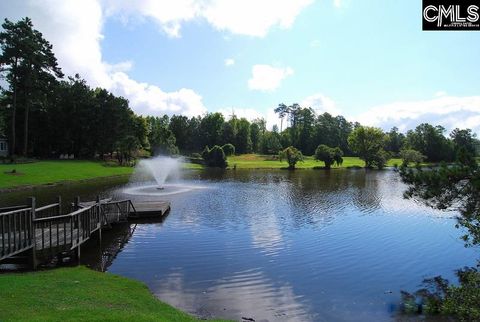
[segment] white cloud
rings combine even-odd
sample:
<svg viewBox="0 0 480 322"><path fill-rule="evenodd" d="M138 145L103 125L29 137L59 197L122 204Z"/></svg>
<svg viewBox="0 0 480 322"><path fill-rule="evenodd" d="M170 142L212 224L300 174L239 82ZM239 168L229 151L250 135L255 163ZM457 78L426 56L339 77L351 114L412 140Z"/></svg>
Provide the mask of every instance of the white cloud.
<svg viewBox="0 0 480 322"><path fill-rule="evenodd" d="M333 2L334 6L338 8L342 7L342 0L334 0Z"/></svg>
<svg viewBox="0 0 480 322"><path fill-rule="evenodd" d="M224 62L225 66L230 67L228 66L233 66L235 64L235 60L232 58L226 58Z"/></svg>
<svg viewBox="0 0 480 322"><path fill-rule="evenodd" d="M232 33L246 35L264 37L271 27L278 26L285 29L291 27L297 16L305 7L311 4L314 0L239 0L235 1L215 0L211 0L203 9L201 15L205 17L209 23L220 30L226 30Z"/></svg>
<svg viewBox="0 0 480 322"><path fill-rule="evenodd" d="M299 104L303 107L311 107L317 114L321 114L327 112L335 116L340 114L341 112L337 107L334 101L330 98L320 93L318 93L307 97Z"/></svg>
<svg viewBox="0 0 480 322"><path fill-rule="evenodd" d="M475 133L480 133L480 96L459 97L453 96L447 96L446 94L427 100L403 102L396 102L371 108L356 119L363 124L377 126L387 129L396 126L402 131L414 128L421 123L426 122L435 125L442 125L449 131L455 128L471 128Z"/></svg>
<svg viewBox="0 0 480 322"><path fill-rule="evenodd" d="M140 83L132 79L126 74L122 72L117 72L112 75L113 84L112 91L129 99L131 105L135 107L135 112L145 115L182 114L190 117L199 115L207 111L202 102L202 97L190 89L183 88L174 92L164 92L159 87L145 83Z"/></svg>
<svg viewBox="0 0 480 322"><path fill-rule="evenodd" d="M164 32L173 37L180 36L181 24L194 19L203 19L217 29L237 34L264 37L272 27L289 28L303 8L311 4L314 0L233 0L229 1L221 0L178 0L174 1L140 0L136 1L124 0L104 0L108 15L121 15L124 21L128 21L131 17L142 20L144 16L154 20Z"/></svg>
<svg viewBox="0 0 480 322"><path fill-rule="evenodd" d="M278 88L283 80L294 73L293 69L289 67L283 68L279 68L268 65L254 65L252 68L252 77L248 81L248 87L253 90L266 91L273 91Z"/></svg>
<svg viewBox="0 0 480 322"><path fill-rule="evenodd" d="M98 0L47 0L43 1L24 1L12 2L6 1L0 2L0 13L12 20L17 20L25 16L31 17L35 28L41 31L46 39L52 43L54 52L62 69L66 75L80 74L91 87L104 87L117 95L121 95L130 100L130 105L137 113L146 114L174 113L192 116L206 112L201 96L190 89L183 88L173 92L164 92L158 86L139 82L130 78L126 73L133 68L133 62L127 61L114 64L105 61L102 56L100 43L103 38L102 31L105 18L103 14L102 2ZM172 16L186 16L181 11L172 4ZM127 6L130 2L124 0L123 5Z"/></svg>

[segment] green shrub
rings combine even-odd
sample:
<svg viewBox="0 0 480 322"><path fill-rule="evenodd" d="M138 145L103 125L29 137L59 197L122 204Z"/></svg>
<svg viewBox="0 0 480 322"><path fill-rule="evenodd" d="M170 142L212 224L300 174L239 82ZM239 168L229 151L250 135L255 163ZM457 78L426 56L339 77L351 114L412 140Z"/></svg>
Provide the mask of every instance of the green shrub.
<svg viewBox="0 0 480 322"><path fill-rule="evenodd" d="M282 161L286 159L289 165L289 169L291 170L295 169L295 166L298 161L303 161L304 159L303 155L302 154L299 150L292 146L288 147L282 151L280 151L279 156L280 161Z"/></svg>
<svg viewBox="0 0 480 322"><path fill-rule="evenodd" d="M216 167L225 168L227 167L227 163L224 151L223 151L222 147L216 145L210 149L207 145L202 153L202 157L205 161L206 165L210 167Z"/></svg>
<svg viewBox="0 0 480 322"><path fill-rule="evenodd" d="M224 145L223 144L222 148L226 156L230 156L235 154L235 146L232 144L228 143Z"/></svg>

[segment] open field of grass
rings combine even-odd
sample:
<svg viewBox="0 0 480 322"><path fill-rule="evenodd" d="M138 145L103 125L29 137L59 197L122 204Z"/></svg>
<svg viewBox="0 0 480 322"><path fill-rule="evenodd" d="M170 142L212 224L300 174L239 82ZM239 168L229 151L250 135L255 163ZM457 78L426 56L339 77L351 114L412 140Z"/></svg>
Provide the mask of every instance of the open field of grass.
<svg viewBox="0 0 480 322"><path fill-rule="evenodd" d="M77 267L73 268L65 268L29 273L0 275L0 321L111 321L197 321L199 320L156 299L142 283L112 274L94 271L84 267Z"/></svg>
<svg viewBox="0 0 480 322"><path fill-rule="evenodd" d="M75 181L96 178L123 175L128 175L133 172L134 168L130 167L112 166L106 166L102 162L79 160L55 160L51 161L41 161L29 163L17 164L0 164L0 189L5 188L9 188L21 186L38 185L68 181ZM192 169L203 167L201 165L186 163L184 167ZM17 173L11 173L13 169Z"/></svg>
<svg viewBox="0 0 480 322"><path fill-rule="evenodd" d="M247 154L243 155L228 157L228 164L229 168L233 168L236 164L237 169L275 169L288 167L288 163L285 161L281 162L277 159L272 159L276 156L271 156L252 154ZM306 159L302 162L298 162L296 167L301 169L319 167L323 167L325 163L314 160L312 156L304 158ZM352 167L364 167L365 163L357 157L343 157L344 161L341 168ZM387 166L401 165L401 159L390 159ZM332 168L337 168L336 166L332 166Z"/></svg>

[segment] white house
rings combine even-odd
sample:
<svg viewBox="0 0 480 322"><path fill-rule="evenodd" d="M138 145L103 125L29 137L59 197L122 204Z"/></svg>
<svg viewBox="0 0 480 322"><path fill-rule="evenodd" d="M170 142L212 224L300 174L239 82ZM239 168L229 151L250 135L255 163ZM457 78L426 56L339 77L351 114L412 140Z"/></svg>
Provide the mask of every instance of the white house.
<svg viewBox="0 0 480 322"><path fill-rule="evenodd" d="M1 137L0 135L0 157L4 157L8 156L8 141L5 137Z"/></svg>

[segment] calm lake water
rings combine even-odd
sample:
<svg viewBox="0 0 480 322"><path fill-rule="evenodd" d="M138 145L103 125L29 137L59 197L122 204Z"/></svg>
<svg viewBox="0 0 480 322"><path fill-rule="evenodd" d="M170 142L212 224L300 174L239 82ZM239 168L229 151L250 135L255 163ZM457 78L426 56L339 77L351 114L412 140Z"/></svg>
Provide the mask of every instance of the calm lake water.
<svg viewBox="0 0 480 322"><path fill-rule="evenodd" d="M466 249L458 238L462 232L454 228L454 213L436 211L401 197L405 188L394 171L334 170L329 172L312 170L284 171L237 170L233 171L194 171L185 175L185 182L204 187L184 193L162 197L172 202L172 210L164 221L118 226L107 235L103 252L87 249L84 262L93 267L139 280L147 284L151 291L161 299L188 312L204 317L220 317L240 320L244 317L262 321L396 321L401 289L415 291L424 278L441 274L453 280L455 269L476 263L478 249ZM119 178L114 181L64 186L38 190L34 192L42 202L50 201L59 193L68 198L78 195L91 200L96 194L129 197L122 192L127 180ZM0 206L19 202L32 191L0 194Z"/></svg>

